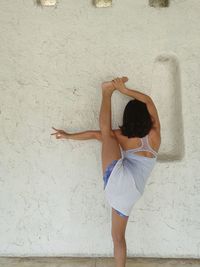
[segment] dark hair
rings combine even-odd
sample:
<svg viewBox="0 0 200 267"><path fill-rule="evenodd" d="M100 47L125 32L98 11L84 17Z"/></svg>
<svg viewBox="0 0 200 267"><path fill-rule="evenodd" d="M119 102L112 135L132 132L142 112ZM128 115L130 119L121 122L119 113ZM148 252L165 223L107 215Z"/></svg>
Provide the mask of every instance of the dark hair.
<svg viewBox="0 0 200 267"><path fill-rule="evenodd" d="M123 119L123 125L118 127L121 129L122 134L128 137L128 138L135 137L139 137L141 138L147 135L151 129L153 125L150 114L149 113L146 104L136 99L132 100L130 100L127 104L124 110Z"/></svg>

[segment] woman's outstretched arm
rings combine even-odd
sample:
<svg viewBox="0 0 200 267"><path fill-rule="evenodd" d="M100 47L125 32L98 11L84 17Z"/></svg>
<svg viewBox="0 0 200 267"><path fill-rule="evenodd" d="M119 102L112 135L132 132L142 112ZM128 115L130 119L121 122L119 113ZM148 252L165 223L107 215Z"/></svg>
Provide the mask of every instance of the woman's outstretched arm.
<svg viewBox="0 0 200 267"><path fill-rule="evenodd" d="M101 140L101 132L97 130L92 130L80 132L74 133L69 133L64 131L60 129L56 129L55 127L51 127L57 132L51 134L51 135L55 135L56 139L68 139L79 140L83 140L94 139Z"/></svg>
<svg viewBox="0 0 200 267"><path fill-rule="evenodd" d="M66 139L81 140L85 140L94 139L101 140L101 132L97 130L91 130L87 131L80 132L68 134L67 135Z"/></svg>
<svg viewBox="0 0 200 267"><path fill-rule="evenodd" d="M60 129L56 129L55 127L51 127L57 132L51 134L51 135L55 135L56 139L67 139L80 140L84 140L95 139L101 141L102 141L102 137L101 132L100 130L90 130L81 132L73 133L69 133L64 131ZM116 132L120 130L118 129L112 129L111 134L111 135L116 137L117 138Z"/></svg>
<svg viewBox="0 0 200 267"><path fill-rule="evenodd" d="M56 137L56 139L65 139L80 140L84 140L95 139L101 141L102 141L102 137L101 132L100 130L92 130L80 132L74 133L69 133L64 131L60 129L56 129L55 127L51 127L57 132L50 135L55 135ZM112 129L111 135L115 136L116 138L115 132L119 130L117 129L113 130Z"/></svg>

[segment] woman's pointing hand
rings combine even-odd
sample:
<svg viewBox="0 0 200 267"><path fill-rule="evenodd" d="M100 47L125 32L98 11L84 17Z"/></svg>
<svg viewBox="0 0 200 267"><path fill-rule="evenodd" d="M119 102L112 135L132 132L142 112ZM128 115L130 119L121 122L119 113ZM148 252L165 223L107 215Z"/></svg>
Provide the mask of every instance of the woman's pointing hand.
<svg viewBox="0 0 200 267"><path fill-rule="evenodd" d="M52 127L56 132L57 133L53 133L50 135L55 135L56 137L56 139L63 139L61 138L66 139L68 138L70 134L66 133L66 132L60 129L55 129L57 128Z"/></svg>

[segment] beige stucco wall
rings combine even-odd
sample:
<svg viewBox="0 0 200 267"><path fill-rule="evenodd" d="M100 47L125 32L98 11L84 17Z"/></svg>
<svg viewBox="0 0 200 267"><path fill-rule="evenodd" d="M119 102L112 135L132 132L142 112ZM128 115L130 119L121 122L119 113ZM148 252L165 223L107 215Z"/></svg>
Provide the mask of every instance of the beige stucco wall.
<svg viewBox="0 0 200 267"><path fill-rule="evenodd" d="M111 238L111 210L104 197L101 164L101 144L95 140L86 141L58 140L50 136L52 126L71 132L92 129L99 129L98 119L101 97L100 82L116 76L125 75L129 77L128 87L137 89L154 97L159 110L162 129L162 143L159 160L149 179L144 195L134 207L126 229L127 248L128 256L155 257L187 257L200 258L200 174L199 153L200 141L199 135L200 79L200 25L199 21L200 7L200 0L172 0L169 8L157 9L149 7L147 0L135 0L113 1L113 8L95 8L90 1L71 1L61 0L56 8L38 8L32 1L22 0L10 1L2 0L0 10L0 126L0 256L113 256L113 246ZM129 98L116 92L113 96L113 128L120 123L124 106Z"/></svg>

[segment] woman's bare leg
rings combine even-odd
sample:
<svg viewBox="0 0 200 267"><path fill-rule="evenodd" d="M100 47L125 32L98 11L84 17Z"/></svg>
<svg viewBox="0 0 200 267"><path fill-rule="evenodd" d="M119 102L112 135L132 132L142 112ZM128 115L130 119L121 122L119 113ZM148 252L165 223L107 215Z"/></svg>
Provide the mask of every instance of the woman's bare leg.
<svg viewBox="0 0 200 267"><path fill-rule="evenodd" d="M116 212L116 210L112 208L112 228L111 232L114 245L114 255L116 266L117 267L125 267L126 263L127 251L125 236L125 232L129 216L123 217L119 216Z"/></svg>
<svg viewBox="0 0 200 267"><path fill-rule="evenodd" d="M99 123L101 132L102 150L102 168L104 173L107 166L114 160L121 158L121 153L118 142L113 133L112 135L111 110L111 100L112 94L114 90L112 83L103 83L102 86L102 100L99 119ZM126 259L126 248L125 233L126 225L128 220L128 216L126 217L122 217L117 213L115 209L112 208L112 228L111 232L114 245L114 254L116 265L116 267L125 267Z"/></svg>
<svg viewBox="0 0 200 267"><path fill-rule="evenodd" d="M121 153L118 142L112 131L111 114L111 100L112 94L115 89L112 84L112 83L107 82L102 84L102 100L99 118L99 124L101 133L102 141L102 165L103 173L104 173L107 166L114 160L120 159L121 157Z"/></svg>

